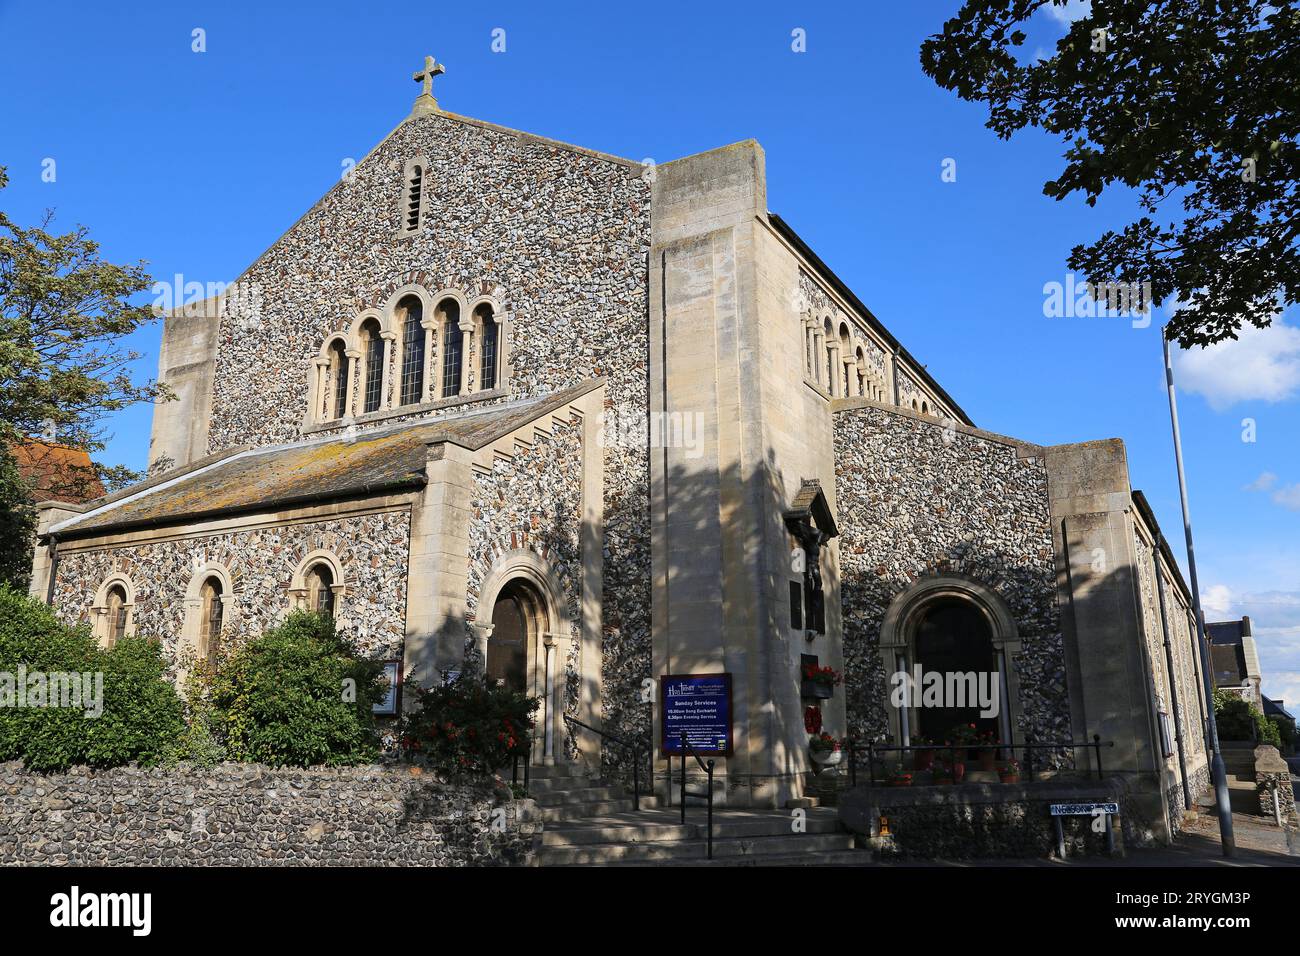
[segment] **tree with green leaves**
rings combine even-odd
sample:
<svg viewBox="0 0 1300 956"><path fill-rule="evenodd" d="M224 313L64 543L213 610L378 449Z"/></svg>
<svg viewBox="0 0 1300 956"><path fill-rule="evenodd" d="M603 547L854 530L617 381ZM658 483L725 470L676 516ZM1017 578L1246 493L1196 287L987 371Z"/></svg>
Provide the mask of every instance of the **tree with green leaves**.
<svg viewBox="0 0 1300 956"><path fill-rule="evenodd" d="M1078 192L1092 206L1108 186L1134 189L1141 214L1128 224L1072 249L1067 263L1096 287L1149 283L1152 303L1178 302L1166 334L1186 348L1234 337L1244 323L1265 328L1279 310L1300 300L1300 149L1297 144L1300 91L1300 11L1295 0L1094 0L1046 58L1032 59L1023 50L1029 18L1051 6L1064 7L1067 0L965 0L957 14L921 45L921 67L942 87L988 107L987 126L1003 139L1029 126L1065 140L1064 170L1042 190L1058 201Z"/></svg>
<svg viewBox="0 0 1300 956"><path fill-rule="evenodd" d="M105 261L83 225L61 234L49 230L53 217L48 213L38 226L22 227L0 209L0 509L0 579L21 586L31 563L31 485L19 472L10 449L22 444L27 462L53 486L40 488L45 497L83 499L87 486L116 488L140 479L139 473L123 467L96 464L89 468L70 468L56 460L44 468L38 458L50 448L35 438L92 454L105 448L104 418L110 413L136 403L170 398L167 388L151 380L139 385L131 379L130 366L142 356L124 345L125 336L156 318L150 306L131 302L152 283L143 263L123 266ZM0 191L9 183L6 171L0 166Z"/></svg>

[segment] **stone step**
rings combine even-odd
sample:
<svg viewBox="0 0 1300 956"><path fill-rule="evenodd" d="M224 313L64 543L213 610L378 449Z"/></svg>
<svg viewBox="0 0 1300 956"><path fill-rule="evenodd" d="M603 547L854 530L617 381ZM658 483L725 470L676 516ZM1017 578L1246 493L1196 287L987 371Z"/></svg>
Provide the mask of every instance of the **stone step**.
<svg viewBox="0 0 1300 956"><path fill-rule="evenodd" d="M680 823L674 810L660 810L597 816L559 824L546 829L543 834L543 846L568 846L604 843L642 843L678 840L705 839L707 823L692 811L686 825ZM737 819L719 814L714 817L714 839L792 835L790 817L773 815ZM838 820L832 815L807 817L805 822L806 832L821 834L842 832Z"/></svg>
<svg viewBox="0 0 1300 956"><path fill-rule="evenodd" d="M601 786L597 785L536 793L530 786L530 794L541 807L559 806L586 803L606 802L622 798L624 794L620 786Z"/></svg>
<svg viewBox="0 0 1300 956"><path fill-rule="evenodd" d="M632 811L633 804L631 796L615 800L565 804L558 806L540 806L539 811L544 822L548 827L553 824L594 816ZM658 798L651 796L641 796L640 803L643 808L650 809L658 806Z"/></svg>
<svg viewBox="0 0 1300 956"><path fill-rule="evenodd" d="M598 865L613 863L670 861L707 861L707 843L702 839L638 843L608 843L574 846L543 846L539 854L540 864L553 866ZM734 862L745 860L766 861L779 856L796 857L805 854L853 850L854 836L848 832L823 834L791 834L783 836L761 836L750 838L714 839L714 862L725 859Z"/></svg>
<svg viewBox="0 0 1300 956"><path fill-rule="evenodd" d="M528 782L528 792L533 796L560 791L567 791L596 786L605 786L604 782L596 778L584 776L572 776L539 778L533 775Z"/></svg>

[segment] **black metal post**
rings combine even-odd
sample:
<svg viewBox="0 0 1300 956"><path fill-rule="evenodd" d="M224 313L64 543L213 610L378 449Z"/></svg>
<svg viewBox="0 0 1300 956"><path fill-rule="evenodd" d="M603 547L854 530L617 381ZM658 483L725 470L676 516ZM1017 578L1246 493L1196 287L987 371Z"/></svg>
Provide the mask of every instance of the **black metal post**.
<svg viewBox="0 0 1300 956"><path fill-rule="evenodd" d="M680 804L681 822L684 826L686 822L686 772L687 738L684 730L681 734L681 752L680 756L681 766L680 791Z"/></svg>
<svg viewBox="0 0 1300 956"><path fill-rule="evenodd" d="M707 784L708 788L707 799L707 855L709 860L713 860L713 776L715 761L709 760L707 764Z"/></svg>
<svg viewBox="0 0 1300 956"><path fill-rule="evenodd" d="M639 811L639 750L634 750L633 755L634 761L633 766L634 796L634 811Z"/></svg>
<svg viewBox="0 0 1300 956"><path fill-rule="evenodd" d="M870 786L874 788L876 782L874 772L874 741L868 741L868 766Z"/></svg>
<svg viewBox="0 0 1300 956"><path fill-rule="evenodd" d="M1093 744L1095 755L1095 761L1097 768L1099 779L1104 779L1104 775L1101 760L1101 739L1099 734L1093 734Z"/></svg>

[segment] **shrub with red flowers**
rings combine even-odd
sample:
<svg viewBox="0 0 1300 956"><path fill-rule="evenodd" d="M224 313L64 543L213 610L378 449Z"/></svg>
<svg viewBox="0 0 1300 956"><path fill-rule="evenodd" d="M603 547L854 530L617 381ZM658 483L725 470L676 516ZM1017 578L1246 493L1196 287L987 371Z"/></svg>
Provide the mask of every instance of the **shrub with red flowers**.
<svg viewBox="0 0 1300 956"><path fill-rule="evenodd" d="M803 667L803 679L815 683L834 687L844 682L843 674L829 666L820 666L809 664Z"/></svg>
<svg viewBox="0 0 1300 956"><path fill-rule="evenodd" d="M806 708L804 713L805 731L811 735L817 735L821 732L823 724L823 719L821 711L819 707L814 705Z"/></svg>
<svg viewBox="0 0 1300 956"><path fill-rule="evenodd" d="M448 773L490 775L507 767L513 757L526 755L536 709L541 701L508 688L488 685L480 676L464 675L454 681L431 688L414 687L415 707L403 718L399 738L403 750L410 759L424 758L432 765Z"/></svg>

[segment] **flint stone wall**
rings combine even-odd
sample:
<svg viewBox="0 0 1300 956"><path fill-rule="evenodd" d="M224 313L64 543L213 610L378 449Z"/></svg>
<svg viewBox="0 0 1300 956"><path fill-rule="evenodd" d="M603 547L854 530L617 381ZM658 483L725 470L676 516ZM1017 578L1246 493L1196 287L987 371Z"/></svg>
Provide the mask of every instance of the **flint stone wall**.
<svg viewBox="0 0 1300 956"><path fill-rule="evenodd" d="M185 766L172 770L128 767L102 771L80 768L49 776L26 771L17 763L0 764L0 865L275 865L434 866L526 865L532 862L543 824L532 800L497 800L491 789L443 782L425 773L414 777L408 768L275 769L256 765L226 764L207 769Z"/></svg>
<svg viewBox="0 0 1300 956"><path fill-rule="evenodd" d="M570 644L561 680L564 713L577 718L581 692L581 604L583 569L581 553L583 456L581 421L555 422L549 435L538 432L531 448L518 447L511 461L495 457L490 474L474 474L473 516L469 529L469 568L466 601L471 621L491 623L492 609L479 607L483 582L504 554L517 549L529 549L549 567L560 589L568 621ZM570 725L566 725L564 747L571 760L578 757L576 738ZM475 654L473 635L467 625L466 650Z"/></svg>
<svg viewBox="0 0 1300 956"><path fill-rule="evenodd" d="M543 396L600 376L608 377L607 406L623 420L644 422L648 416L650 186L640 166L507 130L436 115L407 120L361 162L251 266L240 282L255 291L256 321L223 320L219 335L208 449L296 440L306 417L309 369L328 335L349 329L362 309L385 306L395 289L412 282L432 293L456 288L471 301L483 293L495 296L508 320L504 326L510 399ZM606 449L602 691L604 728L621 735L646 736L650 727L650 704L640 698L642 682L650 673L649 451L643 443L616 443ZM426 161L424 229L416 236L398 237L404 199L404 164L419 155ZM607 764L622 759L617 747L606 749ZM447 414L462 405L418 414ZM396 354L388 378L396 383Z"/></svg>
<svg viewBox="0 0 1300 956"><path fill-rule="evenodd" d="M134 633L160 639L168 660L176 661L186 613L186 592L197 570L210 562L224 566L231 574L234 605L223 621L223 640L235 646L282 622L290 609L289 589L293 573L308 554L319 549L329 550L339 557L348 593L338 602L337 631L361 652L376 659L401 658L404 639L409 539L409 512L396 511L149 543L93 551L61 553L53 605L59 616L69 623L87 623L97 588L115 571L129 576L135 589Z"/></svg>
<svg viewBox="0 0 1300 956"><path fill-rule="evenodd" d="M1122 781L1113 779L1089 785L1053 784L973 784L939 787L861 787L840 795L840 820L851 830L874 840L881 856L950 860L973 859L1046 858L1057 853L1057 838L1049 808L1051 803L1118 802L1122 837L1116 839L1116 846L1150 846L1154 839L1147 822L1135 814ZM1093 831L1091 816L1061 817L1068 855L1104 855L1106 848L1105 832ZM879 838L879 819L886 816L891 837Z"/></svg>
<svg viewBox="0 0 1300 956"><path fill-rule="evenodd" d="M887 705L889 685L878 647L883 620L892 600L923 573L954 573L973 577L999 594L1016 621L1023 649L1014 662L1019 677L1018 739L1069 740L1071 729L1048 500L1047 473L1043 459L1023 455L1021 447L939 422L869 405L837 411L834 425L846 695L850 732L867 739L888 733Z"/></svg>

